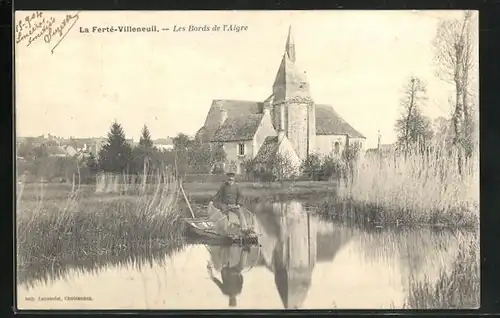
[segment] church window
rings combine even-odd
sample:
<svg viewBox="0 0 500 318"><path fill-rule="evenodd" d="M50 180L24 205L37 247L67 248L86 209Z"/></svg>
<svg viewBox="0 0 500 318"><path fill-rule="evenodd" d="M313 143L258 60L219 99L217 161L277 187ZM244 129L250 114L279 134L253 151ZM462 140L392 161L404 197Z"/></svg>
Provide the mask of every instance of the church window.
<svg viewBox="0 0 500 318"><path fill-rule="evenodd" d="M337 153L337 156L340 152L340 146L339 142L335 142L334 145L334 151L336 155Z"/></svg>
<svg viewBox="0 0 500 318"><path fill-rule="evenodd" d="M240 143L239 145L238 143L238 155L240 156L244 156L245 154L245 145L244 143Z"/></svg>

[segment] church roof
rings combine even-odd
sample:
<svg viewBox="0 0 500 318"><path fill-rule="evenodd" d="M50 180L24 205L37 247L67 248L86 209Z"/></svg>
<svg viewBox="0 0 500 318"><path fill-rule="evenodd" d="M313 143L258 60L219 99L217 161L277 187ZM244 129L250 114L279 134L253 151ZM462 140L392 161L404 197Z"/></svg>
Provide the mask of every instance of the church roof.
<svg viewBox="0 0 500 318"><path fill-rule="evenodd" d="M277 289L285 309L300 309L309 291L311 284L312 269L308 268L291 268L289 269L280 269L275 271L275 281Z"/></svg>
<svg viewBox="0 0 500 318"><path fill-rule="evenodd" d="M255 121L262 116L261 111L263 103L261 102L238 100L214 100L208 114L204 125L197 134L205 136L210 141L225 141L248 140L252 139L251 132L255 132L259 125ZM347 135L352 138L366 138L356 130L335 112L332 106L321 104L316 104L316 135ZM219 116L221 108L227 110L227 122L221 127L219 127ZM247 119L249 123L245 123L243 118ZM236 137L240 139L231 139ZM251 115L259 115L253 117ZM240 132L235 130L243 130Z"/></svg>
<svg viewBox="0 0 500 318"><path fill-rule="evenodd" d="M239 100L214 100L208 114L203 127L197 132L197 136L206 141L226 141L249 140L253 138L260 122L260 117L254 116L262 113L264 106L273 103L298 100L310 103L309 85L304 71L300 71L296 64L296 54L291 27L290 26L285 47L285 51L273 85L273 94L263 102L259 102ZM338 115L330 105L316 105L316 135L347 135L354 138L366 138L357 131ZM223 116L228 116L224 123L221 128L221 120Z"/></svg>
<svg viewBox="0 0 500 318"><path fill-rule="evenodd" d="M264 141L257 154L254 160L257 162L261 163L265 162L271 158L277 153L279 146L278 140L278 136L268 136Z"/></svg>
<svg viewBox="0 0 500 318"><path fill-rule="evenodd" d="M332 106L328 105L316 105L316 135L347 135L352 138L366 138L356 130L339 115L335 111Z"/></svg>
<svg viewBox="0 0 500 318"><path fill-rule="evenodd" d="M213 101L203 126L197 133L197 136L206 141L215 141L214 138L220 127L220 116L221 110L225 110L227 113L227 118L230 119L235 117L256 114L260 113L262 108L263 103L259 102L240 100L228 100L230 99L223 100L217 99Z"/></svg>
<svg viewBox="0 0 500 318"><path fill-rule="evenodd" d="M283 56L273 86L273 93L276 101L284 101L294 97L309 97L309 85L304 71L299 70L296 64L296 56L295 45L293 39L292 32L290 27Z"/></svg>
<svg viewBox="0 0 500 318"><path fill-rule="evenodd" d="M228 117L221 127L216 131L211 141L220 142L237 141L241 141L252 140L257 131L261 121L263 114L252 114L250 115L241 115L233 117Z"/></svg>

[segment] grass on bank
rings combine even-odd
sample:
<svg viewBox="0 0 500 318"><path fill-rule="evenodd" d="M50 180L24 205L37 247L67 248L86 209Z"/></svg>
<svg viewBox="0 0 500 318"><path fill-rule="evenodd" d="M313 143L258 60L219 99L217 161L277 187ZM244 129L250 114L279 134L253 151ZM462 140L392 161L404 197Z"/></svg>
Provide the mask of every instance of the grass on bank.
<svg viewBox="0 0 500 318"><path fill-rule="evenodd" d="M183 241L183 230L178 207L178 185L166 174L158 174L156 183L152 185L150 191L141 190L138 196L116 196L106 201L97 195L81 199L79 186L74 184L66 200L53 200L45 198L42 184L38 196L33 200L23 201L23 188L18 189L17 208L17 263L19 271L33 273L45 270L53 270L65 264L75 264L88 262L107 255L121 255L136 251L151 251L161 249L167 250L181 246Z"/></svg>
<svg viewBox="0 0 500 318"><path fill-rule="evenodd" d="M457 153L453 151L451 155L436 156L435 154L427 156L419 155L397 156L393 154L386 156L372 156L363 158L357 165L354 176L338 189L339 199L345 202L350 202L359 210L372 211L375 217L385 223L422 224L438 224L454 226L476 226L479 221L479 162L477 153L464 165L461 174L456 163Z"/></svg>
<svg viewBox="0 0 500 318"><path fill-rule="evenodd" d="M475 309L480 307L480 274L479 245L477 240L471 242L467 245L461 244L458 255L451 268L447 270L443 269L437 281L433 282L427 279L422 282L414 281L410 278L410 287L408 296L405 307L412 309Z"/></svg>

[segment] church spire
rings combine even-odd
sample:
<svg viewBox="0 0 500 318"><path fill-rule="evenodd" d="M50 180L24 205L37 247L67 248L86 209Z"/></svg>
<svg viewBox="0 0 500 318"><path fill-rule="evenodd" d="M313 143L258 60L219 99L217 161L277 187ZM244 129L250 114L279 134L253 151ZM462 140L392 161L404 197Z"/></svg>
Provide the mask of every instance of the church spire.
<svg viewBox="0 0 500 318"><path fill-rule="evenodd" d="M289 28L288 35L286 43L286 53L289 59L293 62L295 62L296 57L295 56L295 45L292 32L292 28L290 24Z"/></svg>
<svg viewBox="0 0 500 318"><path fill-rule="evenodd" d="M292 27L290 25L289 28L288 35L286 40L285 51L282 57L282 60L277 73L273 86L274 103L275 103L284 101L294 97L309 98L309 86L304 71L299 70L296 64L295 43L293 39Z"/></svg>

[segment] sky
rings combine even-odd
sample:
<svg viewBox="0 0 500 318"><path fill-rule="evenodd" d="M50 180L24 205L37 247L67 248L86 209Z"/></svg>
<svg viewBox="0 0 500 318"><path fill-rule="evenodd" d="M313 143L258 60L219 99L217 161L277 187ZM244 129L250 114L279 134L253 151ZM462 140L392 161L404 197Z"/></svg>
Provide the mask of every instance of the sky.
<svg viewBox="0 0 500 318"><path fill-rule="evenodd" d="M48 134L65 137L105 137L114 119L123 125L127 138L138 139L143 125L147 125L154 139L184 133L192 135L202 126L213 99L232 99L262 101L269 96L284 51L288 29L291 24L295 41L297 65L306 71L313 99L319 104L330 104L349 123L367 137L367 147L376 147L379 130L382 144L395 141L394 124L400 113L402 88L410 76L418 76L427 82L428 100L423 107L423 112L432 118L448 115L452 87L435 76L432 44L440 19L460 17L461 11L219 11L163 12L119 11L112 12L83 11L72 28L51 54L51 49L58 38L47 44L41 38L26 46L26 41L15 45L16 130L17 136L34 136ZM156 26L170 31L146 33L81 33L80 28L104 27L113 25ZM239 32L172 32L173 26L206 25L210 26L228 24L247 26L247 30ZM55 19L55 25L63 21L66 13L46 11L42 16ZM16 21L23 19L27 12L16 12Z"/></svg>

